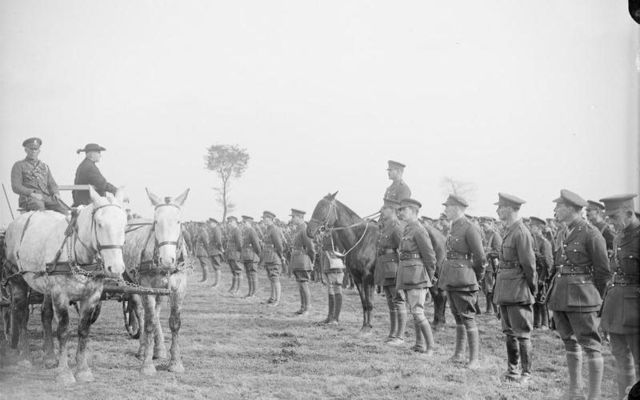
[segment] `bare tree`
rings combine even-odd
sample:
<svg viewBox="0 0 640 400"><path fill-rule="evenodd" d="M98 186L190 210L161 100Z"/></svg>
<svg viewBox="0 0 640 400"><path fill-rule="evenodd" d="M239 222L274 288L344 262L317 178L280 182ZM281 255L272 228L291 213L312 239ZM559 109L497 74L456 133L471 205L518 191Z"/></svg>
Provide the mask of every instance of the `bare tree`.
<svg viewBox="0 0 640 400"><path fill-rule="evenodd" d="M455 194L460 196L464 198L468 201L472 201L476 197L477 188L476 184L472 182L468 182L455 179L451 177L446 176L441 179L440 185L445 196L449 194Z"/></svg>
<svg viewBox="0 0 640 400"><path fill-rule="evenodd" d="M207 153L204 158L205 160L205 168L212 171L216 172L221 182L221 186L212 188L217 192L216 200L223 208L223 221L227 218L227 213L231 211L235 208L234 204L230 202L230 186L232 178L239 178L247 168L249 159L249 155L245 149L235 145L212 145L207 149Z"/></svg>

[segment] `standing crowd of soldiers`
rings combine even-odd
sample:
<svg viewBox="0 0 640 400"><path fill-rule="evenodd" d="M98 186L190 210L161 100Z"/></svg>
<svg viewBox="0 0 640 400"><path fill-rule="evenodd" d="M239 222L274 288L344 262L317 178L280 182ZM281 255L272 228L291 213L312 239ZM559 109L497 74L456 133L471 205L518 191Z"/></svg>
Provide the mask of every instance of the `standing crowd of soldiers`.
<svg viewBox="0 0 640 400"><path fill-rule="evenodd" d="M441 330L445 323L445 309L448 302L457 327L452 362L464 362L469 369L478 368L481 342L476 316L481 313L478 300L480 291L486 296L486 313L499 315L505 337L507 369L505 379L526 384L532 375L532 330L554 328L564 343L568 373L567 399L583 399L582 366L586 360L588 375L587 399L599 399L604 368L602 353L603 335L608 335L616 362L617 379L620 397L640 376L640 221L634 207L635 193L586 201L576 193L563 189L555 201L554 218L520 218L519 213L525 201L511 194L498 193L497 218L468 216L465 212L469 204L462 196L452 194L445 200L443 214L437 219L418 216L422 204L411 196L411 191L402 178L405 165L389 160L388 176L393 182L385 192L379 222L380 232L376 250L375 283L383 289L389 310L390 328L385 342L392 346L404 346L407 315L412 314L415 331L414 351L431 355L435 345L434 333L423 308L429 295L434 301L433 330ZM259 266L265 270L271 285L271 294L266 303L277 307L281 298L280 276L284 272L294 276L299 286L300 306L297 315L308 315L311 302L309 280L322 280L328 287L329 309L325 324L338 324L341 308L345 266L329 234L308 238L303 210L291 209L291 221L287 225L265 210L259 223L249 216L228 217L223 225L212 217L205 223L186 223L183 232L185 242L202 267L203 281L208 279L208 266L214 270L213 286L218 285L223 261L228 264L233 278L229 292L238 295L243 270L247 281L247 299L255 296ZM69 212L58 196L58 189L49 167L38 159L42 140L30 137L23 144L27 157L15 163L11 174L12 188L19 197L19 206L28 211L49 209L64 213ZM78 168L74 184L92 184L98 193L115 192L115 187L104 179L95 165L104 149L95 143L77 151L86 153L86 157ZM74 192L74 206L90 202L86 193Z"/></svg>

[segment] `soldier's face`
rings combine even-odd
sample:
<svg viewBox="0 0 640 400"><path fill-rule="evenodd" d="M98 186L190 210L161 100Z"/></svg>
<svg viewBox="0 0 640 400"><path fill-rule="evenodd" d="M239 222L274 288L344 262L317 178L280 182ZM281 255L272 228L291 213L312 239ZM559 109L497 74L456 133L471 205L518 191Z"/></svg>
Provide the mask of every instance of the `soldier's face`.
<svg viewBox="0 0 640 400"><path fill-rule="evenodd" d="M565 222L569 220L572 214L573 209L569 206L563 203L558 202L560 203L556 203L556 205L554 209L554 216L558 222Z"/></svg>
<svg viewBox="0 0 640 400"><path fill-rule="evenodd" d="M588 221L592 223L597 222L600 220L599 215L600 215L598 210L593 209L591 210L587 210L586 215Z"/></svg>
<svg viewBox="0 0 640 400"><path fill-rule="evenodd" d="M462 213L461 209L458 206L454 205L446 205L444 211L444 213L449 221L452 221L458 218Z"/></svg>
<svg viewBox="0 0 640 400"><path fill-rule="evenodd" d="M619 210L614 213L608 216L607 220L613 225L616 231L620 232L630 224L632 218L629 212L623 210Z"/></svg>
<svg viewBox="0 0 640 400"><path fill-rule="evenodd" d="M27 156L27 158L34 160L37 159L40 152L40 148L26 147L24 148Z"/></svg>
<svg viewBox="0 0 640 400"><path fill-rule="evenodd" d="M393 169L387 169L388 174L388 178L391 179L396 179L399 175L399 171L396 169L391 168Z"/></svg>
<svg viewBox="0 0 640 400"><path fill-rule="evenodd" d="M501 221L505 221L510 217L513 210L509 207L503 205L499 205L496 211L498 216Z"/></svg>

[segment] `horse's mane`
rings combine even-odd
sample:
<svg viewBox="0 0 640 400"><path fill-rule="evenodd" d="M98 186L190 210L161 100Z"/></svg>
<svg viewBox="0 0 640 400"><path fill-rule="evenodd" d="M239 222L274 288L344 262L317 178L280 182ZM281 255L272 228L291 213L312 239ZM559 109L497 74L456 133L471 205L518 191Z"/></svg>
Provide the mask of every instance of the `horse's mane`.
<svg viewBox="0 0 640 400"><path fill-rule="evenodd" d="M337 205L339 205L347 214L347 216L356 219L361 219L357 213L356 213L343 203L339 201L336 199L334 199Z"/></svg>

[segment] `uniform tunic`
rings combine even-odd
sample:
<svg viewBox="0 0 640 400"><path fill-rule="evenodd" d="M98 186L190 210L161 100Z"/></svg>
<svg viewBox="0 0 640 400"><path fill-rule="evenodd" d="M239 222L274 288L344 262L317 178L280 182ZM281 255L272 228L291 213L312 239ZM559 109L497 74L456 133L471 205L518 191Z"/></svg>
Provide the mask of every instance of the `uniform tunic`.
<svg viewBox="0 0 640 400"><path fill-rule="evenodd" d="M397 201L400 201L411 197L411 191L406 183L401 179L394 181L386 190L384 196L385 199L389 199Z"/></svg>
<svg viewBox="0 0 640 400"><path fill-rule="evenodd" d="M233 274L236 275L240 273L242 269L238 263L240 260L240 250L242 246L242 239L240 229L237 227L229 227L225 251L225 255L228 263Z"/></svg>
<svg viewBox="0 0 640 400"><path fill-rule="evenodd" d="M377 251L376 264L374 274L374 281L376 285L385 286L391 286L396 284L396 276L398 268L398 250L403 235L401 223L396 219L392 220L387 220L383 221L379 234L377 242Z"/></svg>
<svg viewBox="0 0 640 400"><path fill-rule="evenodd" d="M609 252L613 251L613 242L616 235L611 228L605 221L601 221L601 222L593 224L600 232L603 236L605 240L607 249Z"/></svg>
<svg viewBox="0 0 640 400"><path fill-rule="evenodd" d="M209 227L209 241L208 245L209 255L212 257L216 256L220 256L224 253L222 238L222 232L219 226Z"/></svg>
<svg viewBox="0 0 640 400"><path fill-rule="evenodd" d="M261 252L261 247L259 239L255 229L250 225L245 225L242 231L242 244L241 255L243 263L244 263L246 272L256 272L256 264L259 260L259 255Z"/></svg>
<svg viewBox="0 0 640 400"><path fill-rule="evenodd" d="M398 290L424 289L432 286L432 281L435 274L436 260L434 251L428 234L425 228L417 221L411 221L406 224L403 232L399 248L400 253L399 256L400 260L396 280L396 286Z"/></svg>
<svg viewBox="0 0 640 400"><path fill-rule="evenodd" d="M115 194L117 190L115 186L111 184L105 179L96 165L96 163L88 158L85 158L80 164L77 169L74 181L75 185L86 184L93 185L94 188L99 195L104 196L108 192ZM92 204L89 191L83 190L75 190L72 192L73 200L73 206Z"/></svg>
<svg viewBox="0 0 640 400"><path fill-rule="evenodd" d="M483 280L483 290L487 293L493 293L495 284L495 279L497 272L497 267L499 256L502 246L502 238L498 232L492 229L486 236L485 253L487 257L488 261L487 271Z"/></svg>
<svg viewBox="0 0 640 400"><path fill-rule="evenodd" d="M29 206L31 202L31 193L38 193L45 196L45 202L48 200L52 201L51 197L58 194L58 186L54 179L48 166L43 162L39 160L31 160L27 158L17 162L13 166L11 172L11 180L12 190L19 195L19 207L27 209L34 209Z"/></svg>
<svg viewBox="0 0 640 400"><path fill-rule="evenodd" d="M298 280L308 280L313 269L313 264L311 260L315 259L315 247L313 241L308 237L306 232L307 228L307 224L303 222L297 228L293 240L290 265Z"/></svg>
<svg viewBox="0 0 640 400"><path fill-rule="evenodd" d="M494 299L497 305L524 305L533 304L537 285L537 277L532 236L521 220L518 220L506 229L500 254L499 269L497 274Z"/></svg>
<svg viewBox="0 0 640 400"><path fill-rule="evenodd" d="M447 241L447 258L444 263L439 287L448 291L477 291L479 287L478 281L482 278L485 269L484 265L486 260L481 237L480 228L470 222L467 218L463 216L452 223L451 229Z"/></svg>
<svg viewBox="0 0 640 400"><path fill-rule="evenodd" d="M196 231L195 244L195 253L196 257L201 258L207 258L210 256L208 247L210 240L209 233L207 227L203 224L199 224L199 225Z"/></svg>
<svg viewBox="0 0 640 400"><path fill-rule="evenodd" d="M279 228L275 225L271 225L266 229L260 262L265 266L269 277L274 277L279 276L281 269L283 253L282 234Z"/></svg>

